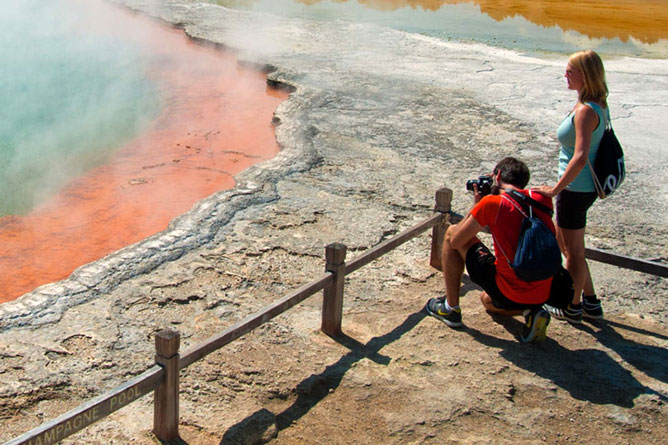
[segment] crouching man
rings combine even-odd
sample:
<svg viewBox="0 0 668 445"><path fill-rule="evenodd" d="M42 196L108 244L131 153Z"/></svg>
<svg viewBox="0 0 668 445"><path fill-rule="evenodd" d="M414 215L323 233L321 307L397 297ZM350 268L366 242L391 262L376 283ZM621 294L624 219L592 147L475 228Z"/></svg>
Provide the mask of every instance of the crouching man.
<svg viewBox="0 0 668 445"><path fill-rule="evenodd" d="M465 266L471 280L482 287L481 302L489 313L510 316L525 315L525 325L520 336L522 342L541 342L545 340L547 327L550 321L550 314L541 306L546 303L555 307L565 307L573 293L571 277L563 268L553 277L543 280L527 282L518 278L509 263L514 257L523 217L520 204L502 191L514 189L552 209L552 200L534 191L524 190L530 176L528 168L523 162L509 156L499 162L494 169L492 177L493 181L490 194L483 196L474 184L474 207L461 223L449 227L445 236L442 255L442 264L446 289L445 297L430 299L425 307L428 313L451 327L462 326L462 316L459 304L461 281ZM487 225L493 237L495 255L475 236ZM550 216L542 211L533 211L554 234L555 228Z"/></svg>

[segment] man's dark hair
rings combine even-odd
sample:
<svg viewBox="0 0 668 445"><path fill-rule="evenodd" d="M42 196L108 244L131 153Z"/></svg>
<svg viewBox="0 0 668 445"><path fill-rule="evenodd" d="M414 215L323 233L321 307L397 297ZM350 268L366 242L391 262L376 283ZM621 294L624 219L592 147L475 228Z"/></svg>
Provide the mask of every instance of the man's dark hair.
<svg viewBox="0 0 668 445"><path fill-rule="evenodd" d="M530 178L530 173L528 168L524 162L512 157L506 157L499 162L494 169L494 175L500 172L500 180L505 183L513 185L523 190L528 183Z"/></svg>

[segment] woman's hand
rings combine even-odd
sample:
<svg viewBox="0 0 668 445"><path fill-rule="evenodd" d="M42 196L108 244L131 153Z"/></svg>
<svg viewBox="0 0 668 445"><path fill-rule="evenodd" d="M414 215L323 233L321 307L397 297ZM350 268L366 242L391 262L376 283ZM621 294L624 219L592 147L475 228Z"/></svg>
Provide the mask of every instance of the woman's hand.
<svg viewBox="0 0 668 445"><path fill-rule="evenodd" d="M531 189L533 191L537 191L537 192L542 194L547 197L552 198L557 195L557 193L553 187L543 185L543 186L536 187Z"/></svg>

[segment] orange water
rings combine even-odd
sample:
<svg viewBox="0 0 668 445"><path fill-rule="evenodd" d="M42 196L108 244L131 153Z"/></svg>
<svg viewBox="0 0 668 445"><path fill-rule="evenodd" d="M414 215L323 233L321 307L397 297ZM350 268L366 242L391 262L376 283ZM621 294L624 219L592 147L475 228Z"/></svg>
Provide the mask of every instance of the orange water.
<svg viewBox="0 0 668 445"><path fill-rule="evenodd" d="M447 0L448 4L465 2L477 4L483 12L498 21L515 16L520 16L531 22L545 27L558 26L563 30L572 30L593 38L620 38L623 42L633 38L646 43L655 43L660 39L668 39L668 2L663 0L501 0Z"/></svg>
<svg viewBox="0 0 668 445"><path fill-rule="evenodd" d="M660 39L668 39L668 2L664 0L356 0L361 4L379 10L394 10L405 7L418 8L435 12L447 4L471 3L479 7L481 12L498 21L515 16L519 16L535 24L546 27L558 26L565 31L572 30L593 38L619 38L626 43L631 37L646 43L655 43ZM300 4L312 5L318 3L322 0L297 0ZM344 3L350 0L336 0Z"/></svg>
<svg viewBox="0 0 668 445"><path fill-rule="evenodd" d="M149 76L159 87L165 107L147 132L116 151L109 162L72 181L52 199L25 216L0 217L0 302L10 301L40 285L64 279L76 268L165 229L169 221L190 209L194 203L218 191L234 187L234 176L255 163L272 158L279 150L271 123L275 107L287 97L287 93L267 88L265 74L239 66L233 55L191 42L182 31L172 29L155 21L91 0L78 0L82 8L93 8L90 29L81 29L82 36L87 32L104 32L118 34L118 38L134 39L136 44L148 45L152 53Z"/></svg>

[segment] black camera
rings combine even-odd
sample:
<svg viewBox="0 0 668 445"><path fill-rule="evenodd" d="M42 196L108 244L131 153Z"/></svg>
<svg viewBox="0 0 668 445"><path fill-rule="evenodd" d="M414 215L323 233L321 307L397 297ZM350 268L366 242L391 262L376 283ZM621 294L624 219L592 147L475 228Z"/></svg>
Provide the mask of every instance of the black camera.
<svg viewBox="0 0 668 445"><path fill-rule="evenodd" d="M487 175L483 175L476 179L472 179L467 181L466 186L467 191L475 191L474 184L478 185L477 186L478 192L481 196L485 196L491 193L492 189L493 182L493 178Z"/></svg>

